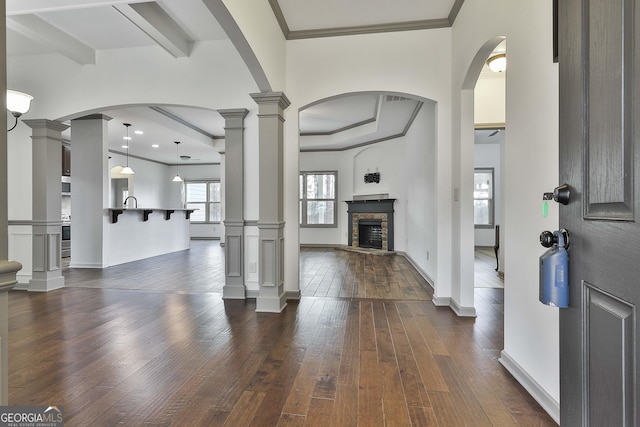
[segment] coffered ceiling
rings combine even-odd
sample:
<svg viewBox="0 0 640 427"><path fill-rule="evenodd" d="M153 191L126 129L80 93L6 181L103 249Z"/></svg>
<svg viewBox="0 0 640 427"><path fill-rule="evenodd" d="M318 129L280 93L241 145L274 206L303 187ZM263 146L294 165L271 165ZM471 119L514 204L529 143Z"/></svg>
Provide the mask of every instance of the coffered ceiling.
<svg viewBox="0 0 640 427"><path fill-rule="evenodd" d="M465 0L396 0L392 1L374 0L269 0L270 4L286 39L296 39L379 32L440 28L451 26Z"/></svg>

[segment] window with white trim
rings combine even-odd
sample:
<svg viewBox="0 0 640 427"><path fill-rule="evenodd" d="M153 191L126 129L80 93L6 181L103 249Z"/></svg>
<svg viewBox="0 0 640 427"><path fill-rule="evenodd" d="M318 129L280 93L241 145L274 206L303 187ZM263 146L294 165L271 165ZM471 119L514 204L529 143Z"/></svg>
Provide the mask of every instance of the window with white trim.
<svg viewBox="0 0 640 427"><path fill-rule="evenodd" d="M301 227L337 227L337 171L321 172L300 172L299 179L299 222Z"/></svg>
<svg viewBox="0 0 640 427"><path fill-rule="evenodd" d="M474 189L473 193L474 203L474 224L476 228L493 228L494 224L494 168L476 168L474 171Z"/></svg>
<svg viewBox="0 0 640 427"><path fill-rule="evenodd" d="M220 181L187 181L185 185L187 209L194 209L194 211L190 216L191 223L217 223L221 222L221 185Z"/></svg>

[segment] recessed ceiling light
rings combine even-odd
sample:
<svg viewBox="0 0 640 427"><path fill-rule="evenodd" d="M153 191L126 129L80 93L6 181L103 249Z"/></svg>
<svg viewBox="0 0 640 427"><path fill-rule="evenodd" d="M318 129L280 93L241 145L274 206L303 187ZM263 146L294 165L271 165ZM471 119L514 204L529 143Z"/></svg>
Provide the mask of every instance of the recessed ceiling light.
<svg viewBox="0 0 640 427"><path fill-rule="evenodd" d="M157 144L152 144L152 148L159 148L159 145Z"/></svg>
<svg viewBox="0 0 640 427"><path fill-rule="evenodd" d="M122 148L126 148L125 149L130 147L127 145L122 145Z"/></svg>
<svg viewBox="0 0 640 427"><path fill-rule="evenodd" d="M128 140L126 141L133 139L131 137L127 136L123 137L124 140Z"/></svg>
<svg viewBox="0 0 640 427"><path fill-rule="evenodd" d="M141 130L136 130L134 133L138 135L142 135L145 133Z"/></svg>

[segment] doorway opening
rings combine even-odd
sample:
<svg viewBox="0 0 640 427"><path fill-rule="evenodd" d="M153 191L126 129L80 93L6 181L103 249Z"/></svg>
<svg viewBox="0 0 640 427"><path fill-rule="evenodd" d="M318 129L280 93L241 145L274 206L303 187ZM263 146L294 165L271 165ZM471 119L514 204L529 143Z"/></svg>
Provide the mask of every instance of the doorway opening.
<svg viewBox="0 0 640 427"><path fill-rule="evenodd" d="M475 83L473 112L474 120L473 207L474 235L474 288L503 288L504 259L501 242L501 226L503 222L503 191L502 179L505 137L506 137L506 68L496 69L491 59L506 60L507 48L504 38L491 50Z"/></svg>

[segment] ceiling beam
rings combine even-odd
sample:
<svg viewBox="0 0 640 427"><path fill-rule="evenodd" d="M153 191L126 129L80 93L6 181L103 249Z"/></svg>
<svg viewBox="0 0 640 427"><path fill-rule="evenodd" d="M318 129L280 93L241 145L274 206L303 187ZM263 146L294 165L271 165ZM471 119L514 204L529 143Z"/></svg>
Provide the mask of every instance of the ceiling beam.
<svg viewBox="0 0 640 427"><path fill-rule="evenodd" d="M6 27L30 39L39 44L55 51L82 65L95 64L95 50L69 35L37 16L32 14L27 14L23 15L9 16L6 19Z"/></svg>
<svg viewBox="0 0 640 427"><path fill-rule="evenodd" d="M193 42L187 33L155 2L146 2L142 3L122 4L113 5L113 7L131 22L155 41L159 45L176 58L189 57Z"/></svg>
<svg viewBox="0 0 640 427"><path fill-rule="evenodd" d="M224 140L208 133L182 118L161 107L152 106L147 109L143 109L137 113L140 117L153 122L158 125L178 131L191 139L199 142L211 148L218 149L224 144Z"/></svg>
<svg viewBox="0 0 640 427"><path fill-rule="evenodd" d="M121 4L134 3L149 0L60 0L6 0L6 16L33 13L49 12L73 9L105 6L109 7L115 4Z"/></svg>

